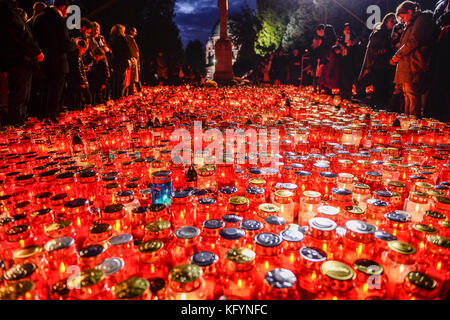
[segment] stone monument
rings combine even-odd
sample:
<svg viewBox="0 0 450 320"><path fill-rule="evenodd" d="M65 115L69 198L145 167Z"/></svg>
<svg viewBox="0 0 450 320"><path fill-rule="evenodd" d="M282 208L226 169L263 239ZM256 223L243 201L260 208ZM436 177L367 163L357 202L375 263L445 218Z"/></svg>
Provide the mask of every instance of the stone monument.
<svg viewBox="0 0 450 320"><path fill-rule="evenodd" d="M231 41L228 36L228 0L218 0L218 5L220 12L220 39L216 41L215 48L215 57L216 61L215 66L214 80L219 84L230 84L233 78L232 61L232 45Z"/></svg>

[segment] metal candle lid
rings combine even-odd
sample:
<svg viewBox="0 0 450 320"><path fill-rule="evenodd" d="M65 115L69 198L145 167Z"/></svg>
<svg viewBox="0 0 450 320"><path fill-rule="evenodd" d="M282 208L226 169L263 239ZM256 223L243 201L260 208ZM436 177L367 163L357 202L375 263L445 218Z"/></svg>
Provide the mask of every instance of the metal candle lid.
<svg viewBox="0 0 450 320"><path fill-rule="evenodd" d="M313 262L321 262L326 260L327 258L327 254L322 250L318 248L306 247L304 247L299 250L301 257L308 261Z"/></svg>
<svg viewBox="0 0 450 320"><path fill-rule="evenodd" d="M45 244L44 249L48 252L50 252L58 250L67 248L73 245L74 245L75 241L73 238L69 237L60 237L62 238L53 239L49 241Z"/></svg>
<svg viewBox="0 0 450 320"><path fill-rule="evenodd" d="M223 228L225 229L221 229L219 233L220 237L227 240L237 240L243 238L245 235L245 231L239 228Z"/></svg>
<svg viewBox="0 0 450 320"><path fill-rule="evenodd" d="M86 288L97 284L104 279L105 275L102 270L94 269L89 269L81 272L81 274L71 277L68 280L68 288L71 289Z"/></svg>
<svg viewBox="0 0 450 320"><path fill-rule="evenodd" d="M384 241L388 241L386 242L397 240L397 237L396 237L390 233L385 231L376 231L375 234L375 238Z"/></svg>
<svg viewBox="0 0 450 320"><path fill-rule="evenodd" d="M242 230L246 230L253 231L260 230L264 227L262 223L258 221L254 220L245 220L240 223L240 228L244 229Z"/></svg>
<svg viewBox="0 0 450 320"><path fill-rule="evenodd" d="M394 222L401 223L406 223L410 222L410 215L406 212L398 211L394 211L396 212L392 212L385 214L385 218L390 220Z"/></svg>
<svg viewBox="0 0 450 320"><path fill-rule="evenodd" d="M216 203L216 200L208 197L204 198L202 198L197 201L199 203L197 204L204 205L212 205Z"/></svg>
<svg viewBox="0 0 450 320"><path fill-rule="evenodd" d="M226 259L237 264L244 264L248 263L253 262L256 256L255 252L249 249L241 247L237 248L233 248L227 251L226 255Z"/></svg>
<svg viewBox="0 0 450 320"><path fill-rule="evenodd" d="M183 265L175 267L170 271L169 276L169 281L172 281L177 282L182 284L186 284L195 281L201 277L203 272L200 266L192 264L185 264L187 265Z"/></svg>
<svg viewBox="0 0 450 320"><path fill-rule="evenodd" d="M437 285L437 281L424 273L417 271L412 271L407 274L406 279L412 284L421 289L426 290L431 290L435 289Z"/></svg>
<svg viewBox="0 0 450 320"><path fill-rule="evenodd" d="M328 218L314 217L309 220L309 226L313 229L317 229L321 231L331 231L336 230L337 226L336 222Z"/></svg>
<svg viewBox="0 0 450 320"><path fill-rule="evenodd" d="M339 213L339 209L335 207L331 206L320 206L317 210L317 212L325 216L337 216Z"/></svg>
<svg viewBox="0 0 450 320"><path fill-rule="evenodd" d="M15 265L5 272L4 276L3 276L5 280L10 281L17 281L28 277L34 273L37 268L36 264L30 263L26 263L19 265Z"/></svg>
<svg viewBox="0 0 450 320"><path fill-rule="evenodd" d="M305 235L301 232L296 230L291 229L287 229L280 232L280 235L282 239L288 242L299 242L303 240L304 236Z"/></svg>
<svg viewBox="0 0 450 320"><path fill-rule="evenodd" d="M178 228L175 232L175 236L180 239L192 239L200 235L200 231L198 228L191 226L185 226Z"/></svg>
<svg viewBox="0 0 450 320"><path fill-rule="evenodd" d="M254 238L256 244L261 246L264 247L274 247L279 246L282 242L282 241L281 237L275 234L271 233L258 233Z"/></svg>
<svg viewBox="0 0 450 320"><path fill-rule="evenodd" d="M360 260L356 260L353 267L354 269L363 273L366 275L370 276L379 275L383 274L384 270L383 267L376 262L371 260L365 259L358 259Z"/></svg>
<svg viewBox="0 0 450 320"><path fill-rule="evenodd" d="M104 247L100 245L91 245L89 246L84 248L79 251L79 256L83 258L89 258L97 256L104 252Z"/></svg>
<svg viewBox="0 0 450 320"><path fill-rule="evenodd" d="M355 274L352 268L346 264L338 261L326 261L321 265L321 269L322 273L332 279L342 281L346 281L350 280L354 278Z"/></svg>
<svg viewBox="0 0 450 320"><path fill-rule="evenodd" d="M96 269L101 270L104 272L105 276L109 276L114 274L120 271L124 266L124 262L121 258L117 258L113 257L115 258L109 258L104 260L99 264L96 267Z"/></svg>
<svg viewBox="0 0 450 320"><path fill-rule="evenodd" d="M237 192L237 188L235 187L224 187L219 190L220 193L226 194L228 195L233 194Z"/></svg>
<svg viewBox="0 0 450 320"><path fill-rule="evenodd" d="M130 242L133 241L133 236L130 234L122 234L115 236L111 237L108 241L109 244L113 246L117 246L125 244Z"/></svg>
<svg viewBox="0 0 450 320"><path fill-rule="evenodd" d="M195 254L191 257L191 263L192 263L201 267L206 267L211 265L217 262L219 258L218 257L217 255L211 252L207 251L203 251Z"/></svg>
<svg viewBox="0 0 450 320"><path fill-rule="evenodd" d="M222 220L228 223L238 223L242 221L243 219L243 217L237 215L229 214L228 215L224 215L222 218Z"/></svg>
<svg viewBox="0 0 450 320"><path fill-rule="evenodd" d="M116 298L121 300L130 299L135 299L141 297L146 291L150 286L149 281L139 277L133 277L119 283L113 287L113 293Z"/></svg>
<svg viewBox="0 0 450 320"><path fill-rule="evenodd" d="M225 227L225 225L226 225L224 221L216 219L212 219L203 222L203 227L209 229L219 229Z"/></svg>
<svg viewBox="0 0 450 320"><path fill-rule="evenodd" d="M346 228L350 231L355 233L364 234L373 234L376 232L377 228L374 226L366 222L358 220L350 220L346 222Z"/></svg>
<svg viewBox="0 0 450 320"><path fill-rule="evenodd" d="M287 220L282 217L278 216L269 216L265 218L265 222L270 225L280 226L285 224Z"/></svg>
<svg viewBox="0 0 450 320"><path fill-rule="evenodd" d="M265 190L263 188L255 187L250 187L246 189L246 192L249 194L253 195L257 195L264 194Z"/></svg>
<svg viewBox="0 0 450 320"><path fill-rule="evenodd" d="M90 203L89 202L87 199L78 198L80 199L77 199L66 202L64 206L67 208L76 208L86 206Z"/></svg>
<svg viewBox="0 0 450 320"><path fill-rule="evenodd" d="M262 203L264 204L259 205L258 209L263 212L268 213L275 213L279 212L279 207L273 204L266 203Z"/></svg>
<svg viewBox="0 0 450 320"><path fill-rule="evenodd" d="M295 285L297 279L293 272L289 270L285 269L278 268L268 272L265 277L265 279L270 286L279 289L284 289L289 288Z"/></svg>

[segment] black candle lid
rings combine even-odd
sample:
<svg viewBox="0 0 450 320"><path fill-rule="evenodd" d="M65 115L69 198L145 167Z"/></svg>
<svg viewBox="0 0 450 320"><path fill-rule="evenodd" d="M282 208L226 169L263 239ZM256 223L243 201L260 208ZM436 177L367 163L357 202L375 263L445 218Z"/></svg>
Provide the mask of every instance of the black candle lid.
<svg viewBox="0 0 450 320"><path fill-rule="evenodd" d="M222 220L229 223L237 223L242 221L243 219L243 217L236 215L231 214L227 214L222 217Z"/></svg>
<svg viewBox="0 0 450 320"><path fill-rule="evenodd" d="M175 232L175 236L180 239L192 239L200 235L200 230L197 228L193 226L185 226L178 228Z"/></svg>
<svg viewBox="0 0 450 320"><path fill-rule="evenodd" d="M191 258L192 263L201 267L206 267L211 265L218 261L218 259L219 259L217 255L211 252L206 251L202 251L202 252L195 253Z"/></svg>
<svg viewBox="0 0 450 320"><path fill-rule="evenodd" d="M100 245L91 245L89 246L84 248L79 251L79 256L83 258L89 258L97 256L104 252L104 247Z"/></svg>
<svg viewBox="0 0 450 320"><path fill-rule="evenodd" d="M263 228L263 224L261 222L254 220L245 220L240 223L240 228L244 229L242 230L246 230L253 231L260 230Z"/></svg>
<svg viewBox="0 0 450 320"><path fill-rule="evenodd" d="M4 276L3 276L5 280L10 281L15 281L23 279L28 277L32 274L34 273L37 268L36 264L30 263L26 263L19 265L15 265L5 272Z"/></svg>
<svg viewBox="0 0 450 320"><path fill-rule="evenodd" d="M80 199L76 199L66 202L64 206L67 208L75 208L85 206L89 204L89 201L86 199L78 198Z"/></svg>
<svg viewBox="0 0 450 320"><path fill-rule="evenodd" d="M225 223L223 220L213 219L202 222L204 223L203 224L203 227L209 229L219 229L225 227L226 224Z"/></svg>
<svg viewBox="0 0 450 320"><path fill-rule="evenodd" d="M269 216L265 218L265 222L271 225L283 225L287 222L286 221L283 217L277 216Z"/></svg>

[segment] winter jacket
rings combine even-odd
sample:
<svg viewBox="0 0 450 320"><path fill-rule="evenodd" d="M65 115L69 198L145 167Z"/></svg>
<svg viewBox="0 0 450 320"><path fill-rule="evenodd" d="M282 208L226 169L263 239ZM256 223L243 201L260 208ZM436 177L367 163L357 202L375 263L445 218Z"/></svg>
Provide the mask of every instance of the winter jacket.
<svg viewBox="0 0 450 320"><path fill-rule="evenodd" d="M361 72L360 79L369 73L375 71L382 71L390 68L390 59L393 54L393 47L391 38L390 31L386 29L381 29L379 30L375 30L370 36Z"/></svg>
<svg viewBox="0 0 450 320"><path fill-rule="evenodd" d="M9 0L0 0L0 30L1 38L5 40L0 51L0 68L2 68L6 65L17 63L23 64L24 62L31 63L36 56L40 54L41 50L34 38L27 24L17 12L13 6L12 2Z"/></svg>
<svg viewBox="0 0 450 320"><path fill-rule="evenodd" d="M399 59L394 82L397 84L405 84L403 83L416 84L422 82L426 73L430 71L430 67L436 27L431 12L425 11L427 12L419 12L407 27L402 36L399 49L395 55Z"/></svg>
<svg viewBox="0 0 450 320"><path fill-rule="evenodd" d="M88 77L90 86L93 90L97 90L101 88L102 85L106 85L108 78L108 67L106 61L103 59L96 62L95 62L88 74Z"/></svg>
<svg viewBox="0 0 450 320"><path fill-rule="evenodd" d="M47 7L41 14L36 17L33 23L32 31L43 52L45 57L42 63L42 69L47 75L54 74L69 73L69 67L67 59L67 53L77 50L75 42L70 39L65 20L54 7Z"/></svg>
<svg viewBox="0 0 450 320"><path fill-rule="evenodd" d="M120 70L122 70L126 69L129 65L129 61L131 58L131 53L127 42L125 37L121 36L119 36L111 39L111 43L110 43L113 54L112 64L112 68L116 68Z"/></svg>

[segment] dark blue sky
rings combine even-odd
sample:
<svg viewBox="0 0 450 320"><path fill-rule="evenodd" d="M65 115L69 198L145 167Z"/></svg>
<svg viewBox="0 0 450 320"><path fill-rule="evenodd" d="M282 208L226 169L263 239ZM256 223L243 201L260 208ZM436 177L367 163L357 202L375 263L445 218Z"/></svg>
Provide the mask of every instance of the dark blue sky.
<svg viewBox="0 0 450 320"><path fill-rule="evenodd" d="M211 33L212 28L219 18L219 11L217 5L217 0L176 0L175 9L175 20L180 30L180 35L184 45L186 45L189 41L198 39L204 44L205 44ZM229 14L238 11L246 2L251 8L256 9L256 0L229 0Z"/></svg>

